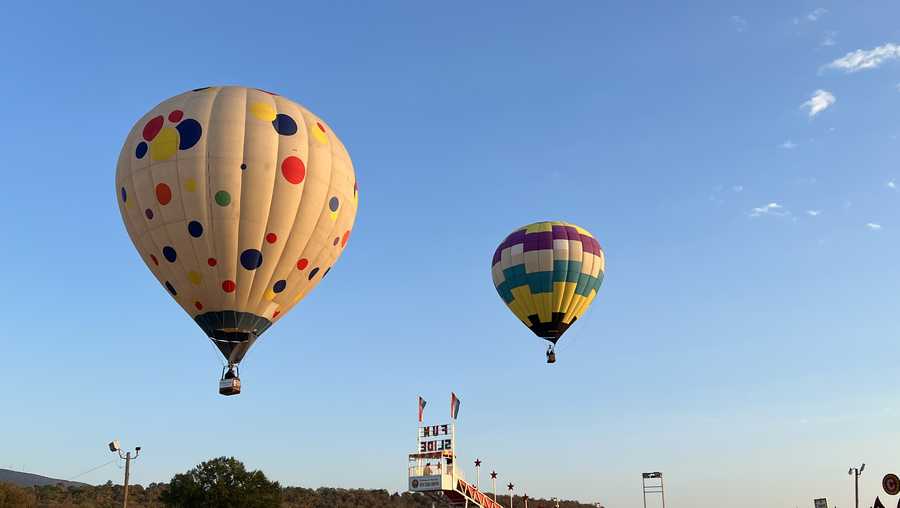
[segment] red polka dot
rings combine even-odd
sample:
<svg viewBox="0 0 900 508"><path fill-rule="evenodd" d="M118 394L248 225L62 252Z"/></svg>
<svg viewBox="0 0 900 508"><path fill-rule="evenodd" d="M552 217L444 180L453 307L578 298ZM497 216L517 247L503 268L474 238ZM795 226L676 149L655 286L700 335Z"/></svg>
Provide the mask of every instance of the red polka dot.
<svg viewBox="0 0 900 508"><path fill-rule="evenodd" d="M317 122L317 126L321 131L321 132L325 133L326 131L323 125L319 122Z"/></svg>
<svg viewBox="0 0 900 508"><path fill-rule="evenodd" d="M155 189L156 195L158 202L162 205L167 205L171 201L172 197L172 192L169 186L164 183L159 183Z"/></svg>
<svg viewBox="0 0 900 508"><path fill-rule="evenodd" d="M286 180L295 185L301 183L305 177L305 167L301 159L295 156L290 156L285 158L281 166L283 176Z"/></svg>
<svg viewBox="0 0 900 508"><path fill-rule="evenodd" d="M195 308L199 311L200 311L203 309L203 305L199 301L195 301L194 304Z"/></svg>
<svg viewBox="0 0 900 508"><path fill-rule="evenodd" d="M303 270L304 269L308 266L309 262L306 258L300 258L302 259L298 260L297 265L296 265L299 270Z"/></svg>
<svg viewBox="0 0 900 508"><path fill-rule="evenodd" d="M280 316L280 311L276 310L273 314L273 319L276 318L279 314Z"/></svg>
<svg viewBox="0 0 900 508"><path fill-rule="evenodd" d="M217 265L217 261L216 258L208 258L207 262L210 267L213 267Z"/></svg>
<svg viewBox="0 0 900 508"><path fill-rule="evenodd" d="M343 235L341 242L341 245L342 249L346 245L350 235L350 230L347 230Z"/></svg>
<svg viewBox="0 0 900 508"><path fill-rule="evenodd" d="M171 122L176 123L180 121L183 117L183 112L180 110L173 110L168 116L168 120Z"/></svg>
<svg viewBox="0 0 900 508"><path fill-rule="evenodd" d="M159 264L158 259L154 256L156 255L151 254L150 257L154 264L154 265L158 266Z"/></svg>
<svg viewBox="0 0 900 508"><path fill-rule="evenodd" d="M268 243L272 244L276 242L277 240L277 235L274 233L268 233L265 238Z"/></svg>
<svg viewBox="0 0 900 508"><path fill-rule="evenodd" d="M142 134L144 139L149 142L153 140L161 130L163 126L164 120L162 116L157 116L152 119L144 126Z"/></svg>
<svg viewBox="0 0 900 508"><path fill-rule="evenodd" d="M222 289L227 293L231 293L235 291L236 287L236 285L234 281L230 280L225 280L222 284Z"/></svg>

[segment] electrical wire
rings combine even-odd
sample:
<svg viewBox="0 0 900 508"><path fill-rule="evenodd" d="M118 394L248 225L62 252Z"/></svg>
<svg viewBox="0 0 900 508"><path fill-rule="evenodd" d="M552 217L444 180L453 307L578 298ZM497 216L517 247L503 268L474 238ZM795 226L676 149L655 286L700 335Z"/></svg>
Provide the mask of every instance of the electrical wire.
<svg viewBox="0 0 900 508"><path fill-rule="evenodd" d="M71 481L75 479L104 467L109 465L119 460L118 458L117 458L100 465L92 468L76 475L69 478L67 481Z"/></svg>

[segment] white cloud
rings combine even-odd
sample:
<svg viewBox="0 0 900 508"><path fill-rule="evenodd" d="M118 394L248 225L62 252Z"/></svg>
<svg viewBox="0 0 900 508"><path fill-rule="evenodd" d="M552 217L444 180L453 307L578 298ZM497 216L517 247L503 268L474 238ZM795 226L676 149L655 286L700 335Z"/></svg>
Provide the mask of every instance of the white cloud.
<svg viewBox="0 0 900 508"><path fill-rule="evenodd" d="M837 43L835 39L838 32L836 31L826 31L824 35L822 40L821 45L826 47L833 46Z"/></svg>
<svg viewBox="0 0 900 508"><path fill-rule="evenodd" d="M820 210L808 210L807 209L806 214L810 216L815 217L821 214L823 212Z"/></svg>
<svg viewBox="0 0 900 508"><path fill-rule="evenodd" d="M891 189L896 189L897 186L896 185L895 181L892 179L886 183L886 186Z"/></svg>
<svg viewBox="0 0 900 508"><path fill-rule="evenodd" d="M815 91L810 99L802 104L801 107L809 107L809 117L811 118L829 107L837 101L833 94L827 91L819 89Z"/></svg>
<svg viewBox="0 0 900 508"><path fill-rule="evenodd" d="M879 224L870 222L866 224L866 227L871 230L875 231L883 229L881 228L883 227Z"/></svg>
<svg viewBox="0 0 900 508"><path fill-rule="evenodd" d="M730 18L731 22L734 27L738 32L742 32L746 31L748 25L747 20L740 16L735 15Z"/></svg>
<svg viewBox="0 0 900 508"><path fill-rule="evenodd" d="M742 192L743 190L743 186L741 185L735 185L731 187L734 192Z"/></svg>
<svg viewBox="0 0 900 508"><path fill-rule="evenodd" d="M812 22L816 21L828 12L828 10L820 7L815 9L806 16L806 19Z"/></svg>
<svg viewBox="0 0 900 508"><path fill-rule="evenodd" d="M826 68L842 70L849 74L863 70L878 68L883 62L890 60L900 58L900 45L888 43L869 50L858 50L848 53L844 56L833 61L825 66Z"/></svg>
<svg viewBox="0 0 900 508"><path fill-rule="evenodd" d="M775 215L780 216L789 215L789 212L777 203L771 202L761 207L757 207L752 209L748 215L751 217L759 217L765 215Z"/></svg>
<svg viewBox="0 0 900 508"><path fill-rule="evenodd" d="M794 143L790 140L786 140L785 142L779 145L779 147L786 149L792 149L797 147L798 145Z"/></svg>

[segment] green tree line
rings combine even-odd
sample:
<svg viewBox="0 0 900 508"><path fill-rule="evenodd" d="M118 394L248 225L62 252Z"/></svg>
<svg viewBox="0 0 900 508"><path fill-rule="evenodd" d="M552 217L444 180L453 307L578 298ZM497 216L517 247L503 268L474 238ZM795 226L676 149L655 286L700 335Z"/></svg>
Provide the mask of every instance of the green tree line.
<svg viewBox="0 0 900 508"><path fill-rule="evenodd" d="M133 485L129 487L129 508L431 508L433 500L425 495L405 492L391 493L382 489L359 489L284 487L267 479L261 470L248 471L240 461L233 458L219 457L202 463L186 472L175 475L169 483L152 483L147 486ZM124 491L122 486L108 483L97 486L38 486L26 488L0 482L0 508L118 508L122 506ZM529 508L553 508L556 504L544 499L529 499ZM594 506L571 501L560 501L560 508L593 508ZM524 500L516 495L513 502L517 508L524 508ZM502 496L498 499L506 507L508 496ZM443 508L445 504L435 501L435 506Z"/></svg>

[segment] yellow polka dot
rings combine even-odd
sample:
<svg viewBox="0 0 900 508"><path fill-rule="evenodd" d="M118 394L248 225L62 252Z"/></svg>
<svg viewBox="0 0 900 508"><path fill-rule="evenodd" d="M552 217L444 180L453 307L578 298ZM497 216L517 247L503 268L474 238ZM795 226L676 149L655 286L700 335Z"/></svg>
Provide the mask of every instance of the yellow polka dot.
<svg viewBox="0 0 900 508"><path fill-rule="evenodd" d="M178 131L170 126L162 129L150 145L150 155L152 160L157 161L162 161L167 160L173 157L177 151L179 143Z"/></svg>
<svg viewBox="0 0 900 508"><path fill-rule="evenodd" d="M271 104L260 102L251 104L250 108L251 114L259 120L271 122L276 118L276 113L274 108Z"/></svg>
<svg viewBox="0 0 900 508"><path fill-rule="evenodd" d="M318 142L323 143L328 143L328 138L326 134L322 129L317 121L317 124L313 126L310 130L313 134L313 136Z"/></svg>
<svg viewBox="0 0 900 508"><path fill-rule="evenodd" d="M265 293L264 292L264 297L267 301L271 301L275 299L275 294L271 289L267 289Z"/></svg>
<svg viewBox="0 0 900 508"><path fill-rule="evenodd" d="M187 178L184 183L184 187L185 191L190 192L194 192L196 189L196 181L191 178Z"/></svg>
<svg viewBox="0 0 900 508"><path fill-rule="evenodd" d="M194 271L189 271L187 275L188 278L191 283L195 285L199 285L202 281L202 277L198 272Z"/></svg>

